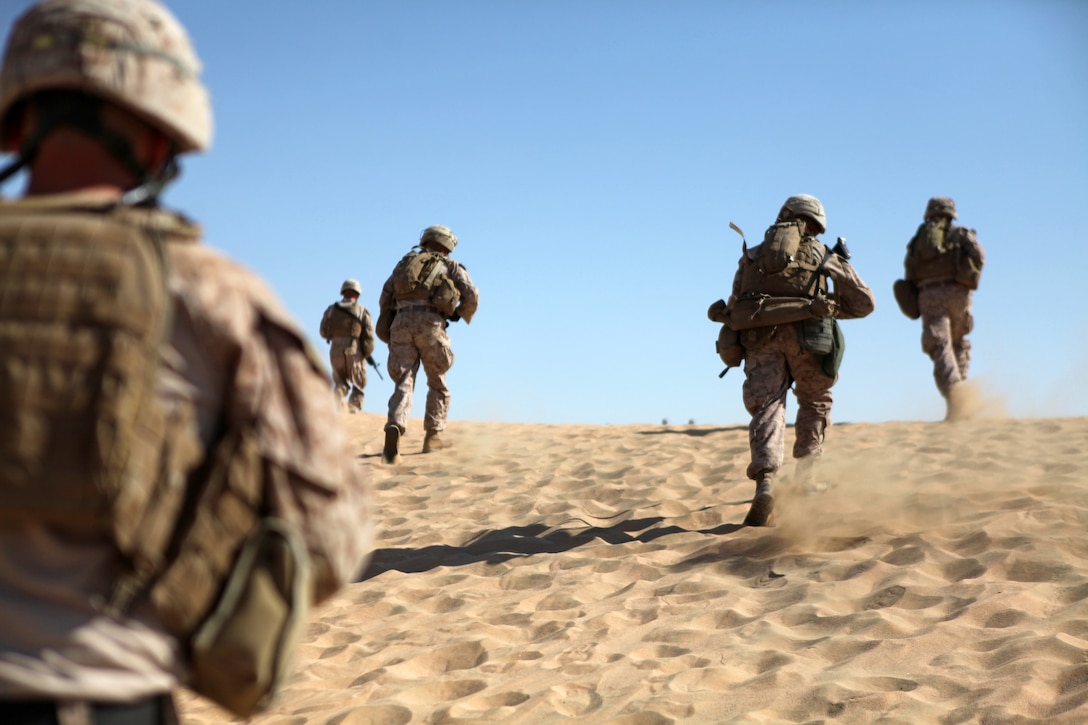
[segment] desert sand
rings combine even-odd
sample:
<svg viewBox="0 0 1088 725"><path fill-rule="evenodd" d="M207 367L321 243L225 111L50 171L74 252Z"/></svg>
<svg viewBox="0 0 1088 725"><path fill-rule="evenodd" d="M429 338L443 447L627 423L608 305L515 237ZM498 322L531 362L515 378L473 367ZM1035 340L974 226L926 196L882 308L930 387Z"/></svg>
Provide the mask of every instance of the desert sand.
<svg viewBox="0 0 1088 725"><path fill-rule="evenodd" d="M663 723L1085 723L1088 711L1088 418L836 424L828 432L821 476L828 490L812 494L781 484L773 528L741 527L754 486L744 476L749 450L745 425L535 425L450 421L447 451L421 455L421 422L413 420L396 467L380 462L384 416L366 413L344 418L358 447L359 464L372 472L381 528L372 560L356 581L315 611L296 656L297 669L273 707L254 723L352 725L426 723L600 723L644 725ZM182 695L183 723L229 722L231 716L202 700Z"/></svg>

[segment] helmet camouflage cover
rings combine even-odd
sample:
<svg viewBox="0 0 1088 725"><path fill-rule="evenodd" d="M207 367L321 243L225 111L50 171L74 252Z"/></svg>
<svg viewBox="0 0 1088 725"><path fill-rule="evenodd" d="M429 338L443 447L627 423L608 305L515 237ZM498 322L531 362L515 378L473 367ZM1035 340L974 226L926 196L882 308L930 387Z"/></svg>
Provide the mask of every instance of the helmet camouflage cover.
<svg viewBox="0 0 1088 725"><path fill-rule="evenodd" d="M820 233L826 232L827 221L823 206L816 197L806 194L798 194L790 197L785 201L779 213L778 221L783 221L791 216L804 216L813 220L819 228Z"/></svg>
<svg viewBox="0 0 1088 725"><path fill-rule="evenodd" d="M449 228L441 225L432 225L425 229L421 234L420 239L420 243L429 242L433 242L441 246L449 252L452 252L458 243L458 239Z"/></svg>
<svg viewBox="0 0 1088 725"><path fill-rule="evenodd" d="M938 215L946 215L953 219L958 218L954 201L948 197L932 197L927 204L925 214L925 219Z"/></svg>
<svg viewBox="0 0 1088 725"><path fill-rule="evenodd" d="M108 100L138 115L175 141L179 152L206 150L211 142L212 122L209 96L199 77L201 66L184 28L168 10L153 0L43 0L26 11L13 25L0 70L0 127L8 123L10 113L17 103L41 91L60 90L79 91Z"/></svg>
<svg viewBox="0 0 1088 725"><path fill-rule="evenodd" d="M341 284L340 293L343 294L349 291L353 291L361 297L362 291L360 283L354 279L347 279Z"/></svg>

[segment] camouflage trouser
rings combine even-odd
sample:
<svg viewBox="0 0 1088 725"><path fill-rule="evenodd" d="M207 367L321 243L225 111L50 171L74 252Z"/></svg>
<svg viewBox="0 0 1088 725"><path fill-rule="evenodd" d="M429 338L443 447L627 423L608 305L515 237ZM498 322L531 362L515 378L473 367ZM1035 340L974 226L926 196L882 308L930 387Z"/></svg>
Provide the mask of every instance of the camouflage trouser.
<svg viewBox="0 0 1088 725"><path fill-rule="evenodd" d="M971 290L961 285L953 283L920 289L918 298L922 324L922 349L933 360L933 375L938 389L946 398L952 385L967 379L970 360L970 343L965 337L973 328L973 317L971 311Z"/></svg>
<svg viewBox="0 0 1088 725"><path fill-rule="evenodd" d="M445 380L445 375L452 365L454 357L445 328L446 322L438 313L422 310L405 309L397 312L390 335L387 369L396 388L389 401L387 424L395 424L402 432L406 430L416 378L421 362L426 375L428 388L424 421L425 431L438 431L444 430L449 407L450 393Z"/></svg>
<svg viewBox="0 0 1088 725"><path fill-rule="evenodd" d="M366 381L366 362L360 351L358 339L347 337L336 337L330 343L330 361L337 399L343 402L346 396L349 410L358 411L362 409Z"/></svg>
<svg viewBox="0 0 1088 725"><path fill-rule="evenodd" d="M795 424L794 458L822 455L822 446L832 407L832 387L836 379L828 377L821 370L823 356L804 350L801 346L796 325L789 324L770 328L759 328L743 332L741 338L746 349L743 397L745 406L752 417L749 427L751 462L746 475L754 480L761 472L775 472L783 465L786 424L786 397L792 379L799 407Z"/></svg>

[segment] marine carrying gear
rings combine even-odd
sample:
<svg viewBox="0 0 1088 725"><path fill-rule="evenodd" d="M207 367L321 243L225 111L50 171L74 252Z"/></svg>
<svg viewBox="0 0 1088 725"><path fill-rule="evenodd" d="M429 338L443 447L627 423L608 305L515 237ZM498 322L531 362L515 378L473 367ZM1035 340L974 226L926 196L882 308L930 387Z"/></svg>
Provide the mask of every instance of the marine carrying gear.
<svg viewBox="0 0 1088 725"><path fill-rule="evenodd" d="M236 420L220 432L210 455L192 435L192 407L183 401L168 411L155 394L161 348L171 328L172 299L167 286L166 244L196 242L199 230L178 216L155 209L92 204L67 195L0 204L0 437L0 520L33 520L72 530L97 531L115 543L122 563L103 613L123 617L135 601L146 599L160 623L186 646L194 677L190 687L243 717L264 706L278 685L309 600L308 553L267 516L267 485L291 475L263 456L255 421Z"/></svg>
<svg viewBox="0 0 1088 725"><path fill-rule="evenodd" d="M447 258L441 253L426 251L416 247L396 264L392 276L394 296L398 303L416 300L426 302L446 318L453 315L460 300L460 293L449 275Z"/></svg>

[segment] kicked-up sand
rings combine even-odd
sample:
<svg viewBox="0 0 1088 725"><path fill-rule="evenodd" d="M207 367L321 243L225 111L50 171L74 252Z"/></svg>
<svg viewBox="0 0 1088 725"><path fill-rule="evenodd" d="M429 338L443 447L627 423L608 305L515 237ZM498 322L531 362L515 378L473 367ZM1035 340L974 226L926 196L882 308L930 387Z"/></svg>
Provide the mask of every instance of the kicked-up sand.
<svg viewBox="0 0 1088 725"><path fill-rule="evenodd" d="M413 419L397 467L381 464L384 415L344 416L375 486L380 533L371 562L354 583L313 613L296 658L296 670L275 705L253 721L267 724L379 725L479 723L656 725L666 723L1088 723L1088 418L838 424L829 429L820 476L827 491L808 494L789 484L789 460L778 493L774 528L741 527L755 485L743 476L749 458L746 425L545 425L451 422L446 437L452 448L423 456L421 423ZM181 696L184 724L229 722L231 716L202 700Z"/></svg>

